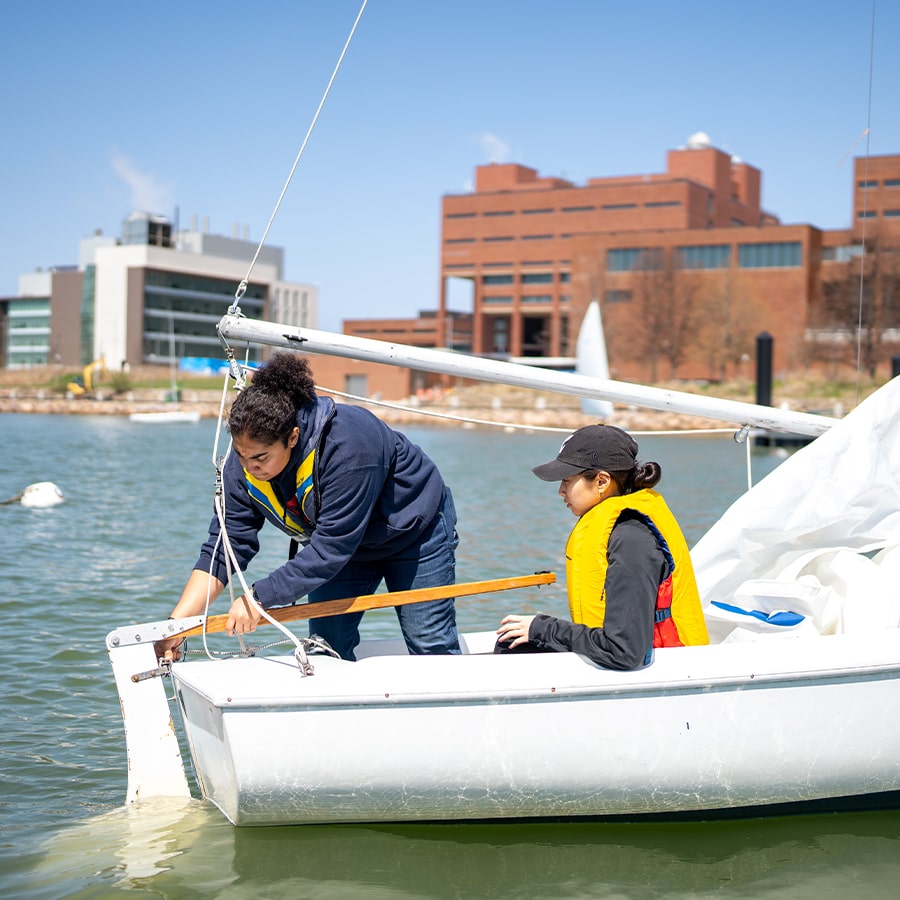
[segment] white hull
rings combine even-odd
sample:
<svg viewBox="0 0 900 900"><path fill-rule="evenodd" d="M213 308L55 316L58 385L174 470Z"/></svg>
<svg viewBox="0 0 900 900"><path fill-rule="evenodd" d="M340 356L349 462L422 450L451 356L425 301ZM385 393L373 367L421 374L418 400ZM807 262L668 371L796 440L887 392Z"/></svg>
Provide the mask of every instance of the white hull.
<svg viewBox="0 0 900 900"><path fill-rule="evenodd" d="M151 412L141 413L133 413L129 415L129 420L135 422L146 424L193 424L198 422L200 418L200 414L196 411L178 410Z"/></svg>
<svg viewBox="0 0 900 900"><path fill-rule="evenodd" d="M894 379L839 422L801 417L817 438L736 501L691 552L713 644L658 650L652 664L633 673L605 670L574 654L492 655L494 633L465 636L462 656L409 657L400 641L362 645L356 663L314 656L315 675L302 676L292 656L175 663L171 670L201 791L236 825L699 813L713 815L737 809L765 814L774 807L900 792L900 446L900 379ZM202 617L120 628L106 638L124 714L129 761L128 799L189 794L176 738L153 652L153 641L210 625ZM489 361L483 369L470 359L464 363L477 377L536 384L563 376ZM559 390L589 396L593 380L569 375ZM454 355L432 351L421 362L450 371ZM729 410L759 424L766 415L739 404ZM303 349L324 352L326 343L313 341L305 331ZM382 352L370 341L345 353ZM786 611L791 622L772 623L768 615Z"/></svg>
<svg viewBox="0 0 900 900"><path fill-rule="evenodd" d="M873 635L845 635L657 651L652 666L624 673L601 669L574 654L490 655L493 634L467 636L470 647L481 644L482 654L457 657L372 656L355 663L314 656L316 675L302 678L292 657L176 664L172 669L202 792L235 824L268 824L656 814L752 808L900 790L900 630Z"/></svg>

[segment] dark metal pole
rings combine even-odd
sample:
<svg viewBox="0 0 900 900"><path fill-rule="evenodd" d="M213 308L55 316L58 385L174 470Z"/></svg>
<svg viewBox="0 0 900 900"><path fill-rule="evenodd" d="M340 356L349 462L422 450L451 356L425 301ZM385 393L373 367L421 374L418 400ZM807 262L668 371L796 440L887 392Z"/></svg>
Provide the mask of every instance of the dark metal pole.
<svg viewBox="0 0 900 900"><path fill-rule="evenodd" d="M757 335L756 398L757 405L772 406L772 354L774 338L767 331Z"/></svg>

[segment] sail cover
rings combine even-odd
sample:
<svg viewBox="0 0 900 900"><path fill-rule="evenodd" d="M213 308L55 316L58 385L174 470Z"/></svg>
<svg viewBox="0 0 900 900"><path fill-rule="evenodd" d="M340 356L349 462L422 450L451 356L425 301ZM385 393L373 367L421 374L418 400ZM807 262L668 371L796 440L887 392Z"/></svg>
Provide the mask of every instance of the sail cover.
<svg viewBox="0 0 900 900"><path fill-rule="evenodd" d="M842 550L865 554L900 544L900 376L876 391L836 425L780 464L777 468L737 500L690 551L705 607L713 600L726 602L749 580L790 578L811 570L804 562L816 557L834 560Z"/></svg>

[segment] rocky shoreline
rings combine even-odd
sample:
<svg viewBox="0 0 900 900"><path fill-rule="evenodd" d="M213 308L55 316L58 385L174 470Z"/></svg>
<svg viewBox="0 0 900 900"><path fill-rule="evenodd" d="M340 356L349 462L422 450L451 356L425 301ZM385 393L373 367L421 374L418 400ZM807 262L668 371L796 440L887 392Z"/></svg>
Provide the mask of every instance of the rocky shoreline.
<svg viewBox="0 0 900 900"><path fill-rule="evenodd" d="M597 417L581 413L578 398L495 385L487 386L479 385L456 389L424 398L415 397L389 404L376 401L364 402L379 418L392 425L423 424L446 427L471 428L512 428L572 430L597 421ZM108 415L127 416L132 413L171 410L174 404L162 401L163 392L159 390L143 390L92 398L62 396L38 389L8 388L0 391L0 413L63 415ZM612 422L628 430L658 432L671 430L733 428L731 423L713 421L706 418L616 406ZM177 409L198 412L202 418L217 418L221 403L220 391L195 391L185 390Z"/></svg>

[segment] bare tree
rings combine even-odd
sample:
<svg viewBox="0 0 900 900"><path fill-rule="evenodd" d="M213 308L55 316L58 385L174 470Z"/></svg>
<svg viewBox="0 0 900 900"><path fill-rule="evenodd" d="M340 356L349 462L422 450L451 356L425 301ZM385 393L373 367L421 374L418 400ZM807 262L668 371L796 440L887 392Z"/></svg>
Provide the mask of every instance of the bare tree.
<svg viewBox="0 0 900 900"><path fill-rule="evenodd" d="M897 331L900 326L900 248L891 246L876 234L859 247L859 255L838 266L832 276L822 282L818 302L810 313L810 359L827 362L832 366L840 362L863 370L874 378L879 365L897 342Z"/></svg>
<svg viewBox="0 0 900 900"><path fill-rule="evenodd" d="M676 378L680 366L695 354L698 344L698 331L701 320L700 291L697 276L680 268L676 263L675 254L658 249L644 251L640 256L632 277L633 313L631 318L630 343L635 358L643 361L648 365L650 382L658 381L661 363L667 363L667 378Z"/></svg>
<svg viewBox="0 0 900 900"><path fill-rule="evenodd" d="M720 381L726 380L731 375L740 375L743 360L754 355L755 340L763 319L761 304L749 296L729 272L721 278L706 281L700 293L699 301L701 324L699 331L698 343L706 359L712 377Z"/></svg>

